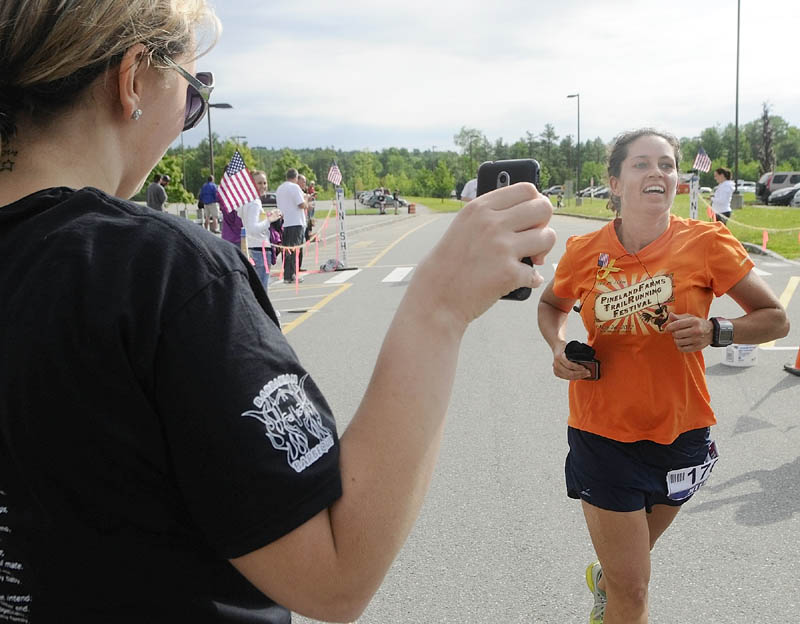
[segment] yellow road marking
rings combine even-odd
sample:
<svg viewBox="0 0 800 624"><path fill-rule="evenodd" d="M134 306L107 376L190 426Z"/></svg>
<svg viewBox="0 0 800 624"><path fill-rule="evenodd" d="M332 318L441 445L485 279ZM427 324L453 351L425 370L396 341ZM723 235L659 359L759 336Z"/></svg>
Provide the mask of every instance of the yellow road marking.
<svg viewBox="0 0 800 624"><path fill-rule="evenodd" d="M343 283L341 287L321 300L305 313L293 321L282 326L282 330L285 336L309 318L314 312L318 311L333 299L345 291L352 286L352 283Z"/></svg>
<svg viewBox="0 0 800 624"><path fill-rule="evenodd" d="M423 223L402 235L383 250L368 263L365 265L368 267L372 267L387 253L395 246L405 238L411 234L442 217L441 216L437 216Z"/></svg>
<svg viewBox="0 0 800 624"><path fill-rule="evenodd" d="M792 276L787 285L779 300L781 304L784 308L788 308L789 303L800 282L800 276ZM759 345L766 348L774 347L776 342L775 340Z"/></svg>
<svg viewBox="0 0 800 624"><path fill-rule="evenodd" d="M311 317L313 313L320 310L336 297L344 292L353 285L351 282L345 282L338 289L328 295L299 317L289 323L282 325L282 330L284 335L288 334L301 324ZM371 267L375 265L384 255L405 238L416 231L438 219L441 216L437 216L423 223L402 235L389 245L369 262L366 266Z"/></svg>

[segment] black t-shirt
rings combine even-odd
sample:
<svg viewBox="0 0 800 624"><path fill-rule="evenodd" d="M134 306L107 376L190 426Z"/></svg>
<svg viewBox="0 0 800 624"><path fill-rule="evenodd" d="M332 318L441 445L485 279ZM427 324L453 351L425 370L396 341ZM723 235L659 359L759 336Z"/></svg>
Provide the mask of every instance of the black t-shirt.
<svg viewBox="0 0 800 624"><path fill-rule="evenodd" d="M0 573L0 622L215 622L288 623L290 614L254 589L227 561L274 541L314 516L341 496L337 433L329 407L285 340L258 277L236 247L183 220L108 196L95 189L47 189L0 209Z"/></svg>

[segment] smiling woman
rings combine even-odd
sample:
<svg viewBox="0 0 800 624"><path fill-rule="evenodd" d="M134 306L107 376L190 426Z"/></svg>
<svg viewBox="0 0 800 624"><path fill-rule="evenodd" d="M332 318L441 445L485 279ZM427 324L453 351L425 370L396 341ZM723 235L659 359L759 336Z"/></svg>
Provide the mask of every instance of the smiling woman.
<svg viewBox="0 0 800 624"><path fill-rule="evenodd" d="M599 561L588 565L585 578L594 600L589 622L646 623L650 572L650 550L687 500L701 487L719 457L709 429L715 422L705 382L704 348L725 346L733 341L756 344L789 333L784 308L762 280L751 271L753 264L743 247L722 224L686 220L670 214L677 184L676 163L680 161L677 139L665 133L644 129L619 135L611 150L608 168L609 184L622 215L599 231L570 239L554 278L539 298L539 329L553 351L553 374L570 381L566 481L568 497L581 499L585 518ZM584 364L567 356L566 328L568 312L573 309L580 314L601 375L591 375ZM736 319L707 318L712 297L729 294L746 312Z"/></svg>

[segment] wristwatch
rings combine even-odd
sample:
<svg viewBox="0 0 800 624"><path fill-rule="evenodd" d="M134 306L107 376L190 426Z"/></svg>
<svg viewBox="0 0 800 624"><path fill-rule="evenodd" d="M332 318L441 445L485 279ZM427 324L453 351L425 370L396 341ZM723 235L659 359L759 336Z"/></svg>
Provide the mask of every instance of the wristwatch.
<svg viewBox="0 0 800 624"><path fill-rule="evenodd" d="M713 333L711 346L716 347L724 347L733 343L733 336L734 330L733 323L728 319L720 317L711 317L711 321L713 325Z"/></svg>

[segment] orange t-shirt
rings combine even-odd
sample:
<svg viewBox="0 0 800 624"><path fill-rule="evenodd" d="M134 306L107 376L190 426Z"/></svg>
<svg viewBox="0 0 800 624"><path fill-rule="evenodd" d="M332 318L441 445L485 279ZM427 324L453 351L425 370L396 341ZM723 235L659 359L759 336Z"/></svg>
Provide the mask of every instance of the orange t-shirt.
<svg viewBox="0 0 800 624"><path fill-rule="evenodd" d="M570 413L568 423L572 427L624 442L647 440L669 445L682 432L715 424L705 377L705 366L702 352L682 353L676 348L671 334L661 329L670 311L707 318L713 295L720 296L745 277L754 265L743 247L722 224L685 219L671 215L669 228L658 238L635 255L626 252L616 235L613 221L597 232L570 238L557 268L553 284L554 293L560 297L583 301L581 316L588 333L588 342L596 351L596 357L601 363L601 378L596 381L571 381L569 392Z"/></svg>

